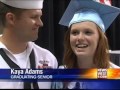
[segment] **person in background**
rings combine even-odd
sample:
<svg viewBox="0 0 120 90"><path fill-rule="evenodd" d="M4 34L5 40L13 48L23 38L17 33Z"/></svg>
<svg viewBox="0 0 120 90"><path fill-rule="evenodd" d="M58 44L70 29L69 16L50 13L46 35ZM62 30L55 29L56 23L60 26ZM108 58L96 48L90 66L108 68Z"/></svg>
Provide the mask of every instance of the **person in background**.
<svg viewBox="0 0 120 90"><path fill-rule="evenodd" d="M64 49L63 66L60 66L61 68L66 69L76 69L74 68L81 69L88 69L97 68L97 69L101 68L105 69L112 68L119 68L118 66L114 64L110 61L109 48L107 37L106 38L105 32L111 24L119 14L120 13L120 9L118 8L103 4L97 2L92 0L71 0L66 10L59 23L60 24L68 27L68 29L66 32L64 42ZM57 82L53 83L53 87L51 88L60 88L74 89L79 86L79 89L87 89L85 88L92 89L101 89L105 88L100 86L101 84L96 85L96 82L90 83L77 81L73 81L71 82Z"/></svg>
<svg viewBox="0 0 120 90"><path fill-rule="evenodd" d="M1 25L3 29L2 31L3 31L2 35L0 37L0 69L12 69L10 68L24 69L28 68L29 69L33 68L40 69L53 68L51 69L57 68L58 64L56 57L49 51L37 45L32 41L34 41L38 38L38 34L39 28L43 27L43 23L41 20L43 4L43 0L0 0L0 19ZM50 89L51 87L51 82L26 82L18 81L16 82L8 80L0 80L0 88L3 89Z"/></svg>

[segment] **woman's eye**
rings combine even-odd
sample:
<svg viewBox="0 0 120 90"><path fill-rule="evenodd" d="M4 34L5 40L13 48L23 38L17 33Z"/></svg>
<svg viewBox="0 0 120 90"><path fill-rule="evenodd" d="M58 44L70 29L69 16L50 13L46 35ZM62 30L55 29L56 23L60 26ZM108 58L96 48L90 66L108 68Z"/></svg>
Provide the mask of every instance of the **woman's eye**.
<svg viewBox="0 0 120 90"><path fill-rule="evenodd" d="M86 31L85 34L90 35L94 32L89 31Z"/></svg>
<svg viewBox="0 0 120 90"><path fill-rule="evenodd" d="M80 32L74 31L72 32L71 33L71 34L76 35Z"/></svg>

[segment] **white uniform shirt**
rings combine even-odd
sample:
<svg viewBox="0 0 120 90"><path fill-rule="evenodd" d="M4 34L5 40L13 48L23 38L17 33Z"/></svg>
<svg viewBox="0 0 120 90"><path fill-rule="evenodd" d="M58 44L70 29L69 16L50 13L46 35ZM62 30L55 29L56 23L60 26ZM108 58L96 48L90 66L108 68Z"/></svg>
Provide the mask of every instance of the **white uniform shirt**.
<svg viewBox="0 0 120 90"><path fill-rule="evenodd" d="M33 48L34 51L36 64L36 68L57 68L58 64L58 63L54 55L49 51L38 46L33 42L29 42L28 45L27 49L22 53L18 54L14 54L14 55L8 50L4 44L0 42L0 48L3 48L6 53L12 61L18 65L19 67L23 69L24 68L28 68L30 67L29 56ZM24 88L23 83L24 82L16 81L18 82L7 80L0 80L0 89L22 89ZM42 89L50 89L51 87L51 82L45 82L41 81L43 82L38 82L39 88ZM8 65L2 57L0 54L0 69L10 69L9 65ZM48 66L43 66L45 64Z"/></svg>

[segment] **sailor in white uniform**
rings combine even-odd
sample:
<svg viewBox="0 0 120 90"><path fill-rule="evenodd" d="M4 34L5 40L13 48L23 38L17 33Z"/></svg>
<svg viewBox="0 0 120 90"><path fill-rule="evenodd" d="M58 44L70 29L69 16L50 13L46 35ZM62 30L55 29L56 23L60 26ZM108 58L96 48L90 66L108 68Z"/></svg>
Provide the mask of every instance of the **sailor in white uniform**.
<svg viewBox="0 0 120 90"><path fill-rule="evenodd" d="M58 64L56 57L49 51L37 45L33 42L32 41L36 40L38 36L38 29L43 26L43 24L41 20L42 13L41 9L43 8L43 0L0 0L0 17L4 17L5 20L3 22L5 23L2 23L3 29L3 33L0 37L0 69L5 69L16 68L20 69L33 68L39 69L50 68L52 69L57 68ZM26 83L21 81L20 81L0 80L0 89L42 89L50 89L51 87L51 83L50 81L46 82L30 82ZM14 11L14 10L21 11L19 12L17 12L17 15ZM20 15L18 15L18 13L20 14L20 12L23 13Z"/></svg>

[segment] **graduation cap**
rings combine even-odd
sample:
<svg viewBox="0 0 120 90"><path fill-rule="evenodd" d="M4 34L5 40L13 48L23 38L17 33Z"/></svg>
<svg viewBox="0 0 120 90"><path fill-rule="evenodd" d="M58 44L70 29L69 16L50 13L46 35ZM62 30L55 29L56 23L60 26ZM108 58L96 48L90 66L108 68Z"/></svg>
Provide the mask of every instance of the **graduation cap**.
<svg viewBox="0 0 120 90"><path fill-rule="evenodd" d="M42 9L43 7L43 0L0 0L0 2L1 2L5 4L16 8L27 9Z"/></svg>
<svg viewBox="0 0 120 90"><path fill-rule="evenodd" d="M120 13L120 9L119 8L107 5L97 2L94 0L71 0L66 10L59 23L59 24L70 27L73 23L76 23L86 21L91 21L95 23L101 28L103 32L105 32L115 19L119 14Z"/></svg>

